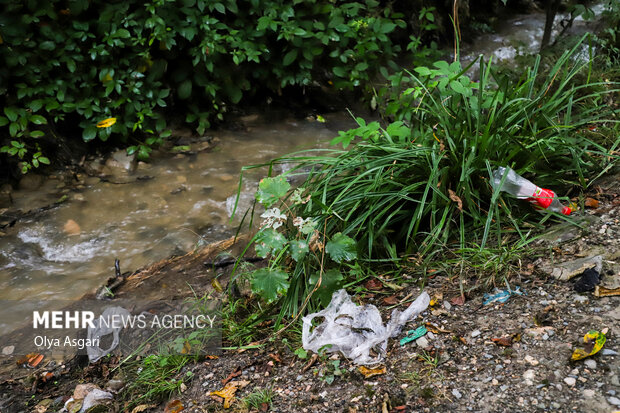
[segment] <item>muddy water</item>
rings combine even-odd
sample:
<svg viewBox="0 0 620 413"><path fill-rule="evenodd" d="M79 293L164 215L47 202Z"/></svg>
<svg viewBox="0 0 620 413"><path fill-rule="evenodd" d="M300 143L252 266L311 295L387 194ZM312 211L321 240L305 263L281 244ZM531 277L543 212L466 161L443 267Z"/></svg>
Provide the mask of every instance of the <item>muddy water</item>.
<svg viewBox="0 0 620 413"><path fill-rule="evenodd" d="M0 238L0 300L26 300L30 303L51 299L71 300L93 291L114 273L114 259L119 258L122 271L130 271L174 254L182 254L191 250L202 242L213 242L233 235L237 224L230 219L242 166L261 163L290 152L327 145L330 139L337 135L337 130L350 128L353 124L349 113L325 115L327 122L285 119L272 123L254 122L241 131L223 131L212 134L220 142L211 150L188 155L161 157L150 164L141 164L133 174L122 173L110 177L109 181L122 181L139 176L143 178L124 184L101 181L97 178L83 177L83 189L68 191L68 201L33 218L20 221ZM37 199L57 199L62 193L59 182L52 179L36 190L14 192L15 208L26 210ZM245 173L241 208L248 206L256 189L258 180L266 175L267 169ZM28 307L19 311L0 308L0 334L28 314Z"/></svg>

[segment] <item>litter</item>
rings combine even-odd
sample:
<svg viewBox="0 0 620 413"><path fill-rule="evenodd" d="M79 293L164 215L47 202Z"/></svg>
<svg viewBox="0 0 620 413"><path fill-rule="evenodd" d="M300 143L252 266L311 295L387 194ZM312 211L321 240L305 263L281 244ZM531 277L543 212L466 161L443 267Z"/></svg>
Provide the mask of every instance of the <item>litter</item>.
<svg viewBox="0 0 620 413"><path fill-rule="evenodd" d="M592 291L594 291L596 286L600 281L600 275L598 271L594 268L590 268L585 270L582 274L579 280L575 281L574 288L576 292L582 293Z"/></svg>
<svg viewBox="0 0 620 413"><path fill-rule="evenodd" d="M493 172L491 183L495 190L500 190L508 193L518 198L527 200L535 205L538 209L544 209L566 215L570 215L572 211L570 207L563 206L555 193L549 189L541 188L519 175L513 169L506 167L500 167Z"/></svg>
<svg viewBox="0 0 620 413"><path fill-rule="evenodd" d="M494 303L504 303L513 295L521 295L524 293L520 289L520 287L517 287L513 290L510 289L502 290L495 289L496 293L494 294L484 293L484 300L483 305L488 305Z"/></svg>
<svg viewBox="0 0 620 413"><path fill-rule="evenodd" d="M423 336L427 334L428 331L425 326L421 326L414 330L410 330L407 332L407 336L401 339L400 341L400 345L402 346Z"/></svg>
<svg viewBox="0 0 620 413"><path fill-rule="evenodd" d="M302 342L304 350L310 350L316 353L323 349L329 353L339 351L356 365L370 365L378 363L382 360L386 351L388 338L397 336L405 324L423 311L428 307L430 300L428 293L424 292L403 312L396 309L392 311L390 321L384 326L380 313L374 305L368 305L358 306L352 302L350 297L345 290L341 289L333 293L331 302L324 310L305 316L303 320ZM322 318L325 320L311 331L312 321L316 318ZM371 349L378 353L374 358L370 353Z"/></svg>
<svg viewBox="0 0 620 413"><path fill-rule="evenodd" d="M109 334L113 334L113 341L109 348L105 350L97 346L87 346L87 352L90 362L94 363L114 350L118 345L120 340L119 333L125 323L123 321L131 316L129 311L121 307L109 307L104 310L100 317L93 320L93 327L88 327L87 337L90 343L101 343L101 339Z"/></svg>

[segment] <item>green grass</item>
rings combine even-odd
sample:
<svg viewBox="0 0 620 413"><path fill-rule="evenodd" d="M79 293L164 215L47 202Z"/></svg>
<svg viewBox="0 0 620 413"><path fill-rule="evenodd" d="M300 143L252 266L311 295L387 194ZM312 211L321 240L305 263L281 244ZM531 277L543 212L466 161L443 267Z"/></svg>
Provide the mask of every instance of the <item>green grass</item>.
<svg viewBox="0 0 620 413"><path fill-rule="evenodd" d="M249 409L257 409L263 411L262 409L264 404L270 407L273 401L273 398L275 395L274 391L270 388L264 389L259 389L252 392L242 399L243 404Z"/></svg>

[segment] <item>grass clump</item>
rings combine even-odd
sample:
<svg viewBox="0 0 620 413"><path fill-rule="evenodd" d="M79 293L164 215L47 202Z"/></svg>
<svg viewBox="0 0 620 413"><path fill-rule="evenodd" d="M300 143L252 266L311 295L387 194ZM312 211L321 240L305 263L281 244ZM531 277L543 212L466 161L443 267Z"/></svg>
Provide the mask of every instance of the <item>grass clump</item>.
<svg viewBox="0 0 620 413"><path fill-rule="evenodd" d="M480 80L473 81L459 62L436 61L431 67L420 67L392 76L390 85L381 91L384 108L383 123L357 118L358 128L339 133L332 143L342 144L343 148L318 151L311 155L295 154L272 161L298 164L291 174L308 174L303 184L291 196L290 186L282 177L268 178L261 183L256 199L270 209L254 241L259 255L271 257L269 269L254 275L253 284L258 292L269 289L269 302L284 296L281 315L298 313L300 304L309 294L326 290L327 296L346 279L344 273L357 279L364 277L364 271L355 260L396 260L407 254L426 256L448 249L479 260L482 271L490 268L480 260L497 259L498 272L510 267L515 251L506 248L506 242L518 241L521 246L526 245L532 228L540 227L548 218L522 202L493 191L488 179L497 166L508 166L542 186L563 194L588 188L596 178L612 168L617 161L620 141L617 131L617 111L605 103L619 90L617 82L587 80L582 84L574 84L577 76L590 71L590 64L577 56L585 37L542 73L540 57L515 81L500 75L492 63L479 59Z"/></svg>

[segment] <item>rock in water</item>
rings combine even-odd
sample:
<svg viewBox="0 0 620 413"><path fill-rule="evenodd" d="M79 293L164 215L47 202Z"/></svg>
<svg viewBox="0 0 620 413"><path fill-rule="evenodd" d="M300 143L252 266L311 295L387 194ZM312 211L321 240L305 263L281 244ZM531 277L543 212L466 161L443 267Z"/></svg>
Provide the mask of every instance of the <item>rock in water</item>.
<svg viewBox="0 0 620 413"><path fill-rule="evenodd" d="M66 234L71 235L76 235L80 234L81 230L80 226L74 220L70 219L65 223L65 224L63 229Z"/></svg>

